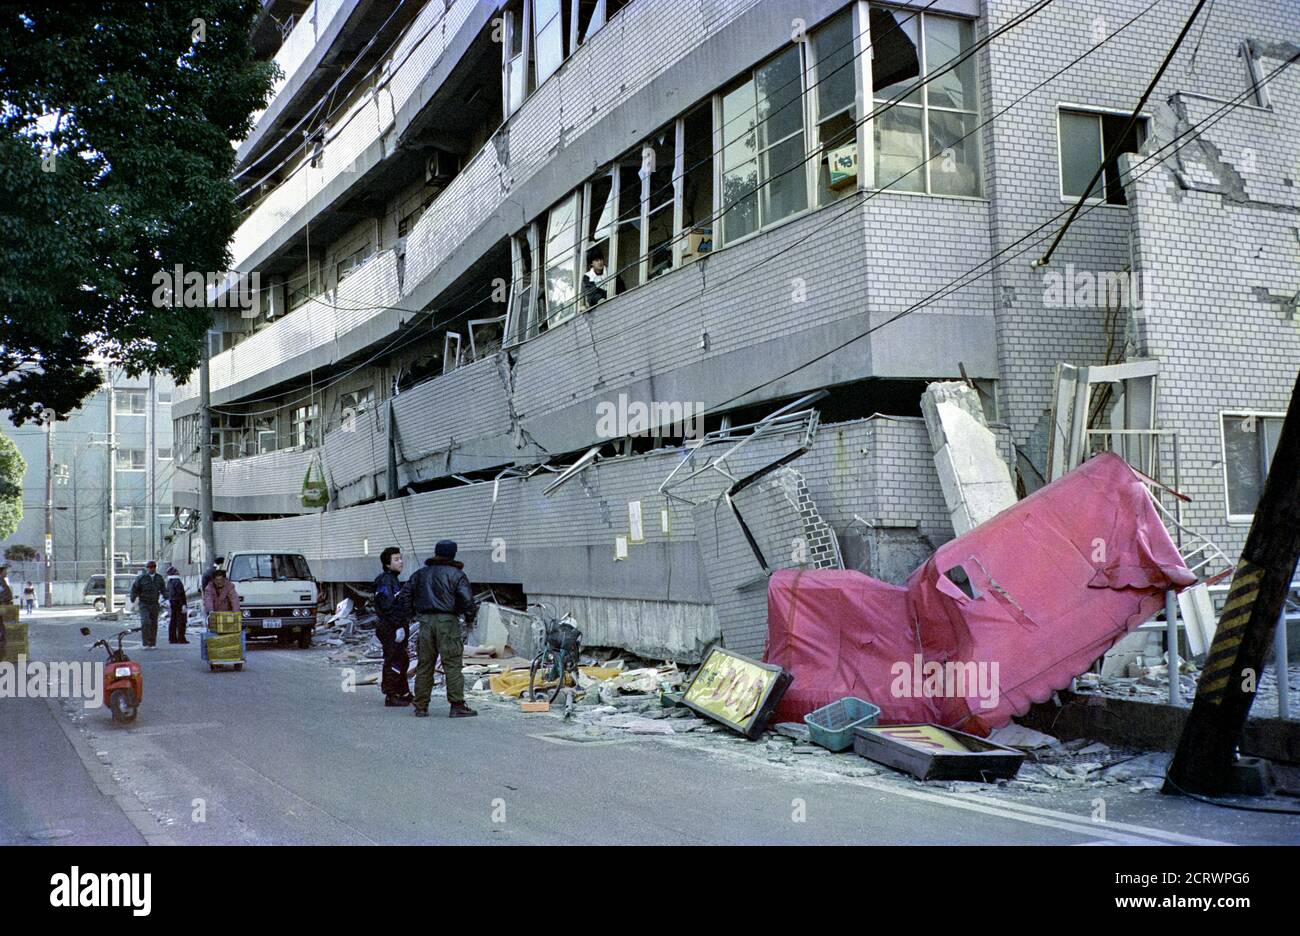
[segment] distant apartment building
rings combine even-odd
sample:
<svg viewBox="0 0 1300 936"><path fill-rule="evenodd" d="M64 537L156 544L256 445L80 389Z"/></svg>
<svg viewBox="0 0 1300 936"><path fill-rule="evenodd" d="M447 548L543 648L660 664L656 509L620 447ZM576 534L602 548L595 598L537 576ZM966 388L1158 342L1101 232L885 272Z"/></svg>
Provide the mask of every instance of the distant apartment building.
<svg viewBox="0 0 1300 936"><path fill-rule="evenodd" d="M41 565L23 564L23 573L43 578L46 523L47 465L53 463L51 576L54 581L84 582L92 574L103 573L107 562L109 485L108 466L108 392L100 389L53 429L52 444L47 452L47 427L30 421L21 427L6 426L4 431L13 438L28 465L23 484L23 519L14 535L0 543L0 550L13 543L28 545L43 555ZM168 377L129 377L120 373L114 375L114 423L116 437L114 550L119 571L140 569L148 559L170 556L174 513L172 489L176 464L173 456L171 407L176 388Z"/></svg>
<svg viewBox="0 0 1300 936"><path fill-rule="evenodd" d="M1127 119L1191 10L1171 0L935 0L899 3L729 0L317 1L305 9L271 0L257 31L285 72L277 93L238 152L244 219L230 245L234 269L257 283L252 305L219 307L210 350L212 438L200 439L197 379L175 400L177 560L197 565L198 446L212 445L217 549L295 550L337 594L376 575L380 550L393 543L422 561L440 538L454 538L476 586L573 610L589 643L690 660L716 640L744 653L762 651L768 569L840 563L897 581L954 532L919 400L929 381L968 380L1021 493L1031 492L1091 452L1111 447L1188 501L1158 493L1181 545L1220 566L1240 551L1300 361L1300 7L1286 0L1222 0L1182 47L1133 127ZM1085 191L1085 207L1046 266L1030 267ZM328 505L304 507L306 478L326 480Z"/></svg>

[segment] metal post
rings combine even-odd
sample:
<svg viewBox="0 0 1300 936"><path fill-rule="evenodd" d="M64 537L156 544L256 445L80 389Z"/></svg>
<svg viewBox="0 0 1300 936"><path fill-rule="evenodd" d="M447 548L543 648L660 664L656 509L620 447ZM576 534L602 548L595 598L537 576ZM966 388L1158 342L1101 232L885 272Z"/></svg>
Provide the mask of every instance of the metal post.
<svg viewBox="0 0 1300 936"><path fill-rule="evenodd" d="M52 568L54 472L53 449L54 421L53 413L49 411L46 423L46 496L45 509L44 562L45 583L44 596L44 607L48 609L52 606Z"/></svg>
<svg viewBox="0 0 1300 936"><path fill-rule="evenodd" d="M210 331L205 334L200 363L200 425L199 429L200 473L199 507L200 513L200 532L203 552L200 571L211 563L215 556L215 539L213 514L212 467L211 436L212 432L209 359L210 345Z"/></svg>
<svg viewBox="0 0 1300 936"><path fill-rule="evenodd" d="M1290 689L1289 682L1288 638L1287 631L1286 610L1284 604L1283 609L1279 617L1274 636L1274 644L1277 688L1278 696L1278 718L1285 720L1290 719L1289 693Z"/></svg>
<svg viewBox="0 0 1300 936"><path fill-rule="evenodd" d="M1168 589L1165 594L1166 629L1168 649L1167 658L1167 664L1169 680L1169 701L1171 705L1179 705L1181 701L1181 690L1179 676L1178 621L1176 592L1172 589Z"/></svg>
<svg viewBox="0 0 1300 936"><path fill-rule="evenodd" d="M106 368L107 388L107 440L108 486L107 509L107 557L105 583L105 611L110 614L115 613L115 541L116 466L115 398L111 368Z"/></svg>

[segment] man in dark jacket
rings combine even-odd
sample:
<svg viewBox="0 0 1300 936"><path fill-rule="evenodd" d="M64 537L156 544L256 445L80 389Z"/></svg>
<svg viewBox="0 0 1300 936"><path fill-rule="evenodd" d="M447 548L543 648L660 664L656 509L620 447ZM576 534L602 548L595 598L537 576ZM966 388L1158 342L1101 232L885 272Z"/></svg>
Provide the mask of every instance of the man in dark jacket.
<svg viewBox="0 0 1300 936"><path fill-rule="evenodd" d="M420 624L414 706L414 715L426 717L433 686L436 658L442 657L451 718L478 715L464 703L464 680L462 670L463 641L458 616L462 616L472 625L477 612L468 578L463 571L463 565L455 560L457 543L444 539L435 545L435 554L412 577L408 584L414 609Z"/></svg>
<svg viewBox="0 0 1300 936"><path fill-rule="evenodd" d="M180 577L179 572L173 565L166 570L167 597L170 611L169 624L169 643L189 643L186 637L187 620L186 593L184 584Z"/></svg>
<svg viewBox="0 0 1300 936"><path fill-rule="evenodd" d="M381 685L387 707L411 705L412 697L408 681L409 659L407 640L412 617L410 591L398 580L403 567L403 557L398 547L386 547L380 557L383 570L375 580L373 606L379 618L375 631L383 649L383 666Z"/></svg>
<svg viewBox="0 0 1300 936"><path fill-rule="evenodd" d="M140 614L142 643L144 648L154 648L156 644L157 630L160 607L160 601L166 592L165 578L157 573L155 561L151 560L146 563L146 569L133 582L130 592L130 598L138 604Z"/></svg>

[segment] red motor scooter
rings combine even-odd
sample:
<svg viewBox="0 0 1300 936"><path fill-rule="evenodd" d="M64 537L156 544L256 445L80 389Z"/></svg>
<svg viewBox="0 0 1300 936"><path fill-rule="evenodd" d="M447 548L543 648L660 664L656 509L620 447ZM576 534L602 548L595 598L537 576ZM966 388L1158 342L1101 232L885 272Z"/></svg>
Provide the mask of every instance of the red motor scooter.
<svg viewBox="0 0 1300 936"><path fill-rule="evenodd" d="M122 648L122 640L127 634L140 630L135 628L121 632L116 636L117 648L113 648L106 639L97 640L91 647L103 646L107 654L103 691L103 704L108 707L115 721L132 722L136 717L139 705L143 697L143 681L141 668L137 662L131 660ZM79 630L83 636L91 636L90 628L83 627Z"/></svg>

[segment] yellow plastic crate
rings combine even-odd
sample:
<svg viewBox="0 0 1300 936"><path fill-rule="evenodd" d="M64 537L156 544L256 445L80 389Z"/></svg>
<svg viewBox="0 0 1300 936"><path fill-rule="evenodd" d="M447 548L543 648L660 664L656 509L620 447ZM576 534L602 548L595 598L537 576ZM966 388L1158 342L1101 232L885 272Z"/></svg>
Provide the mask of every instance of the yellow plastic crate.
<svg viewBox="0 0 1300 936"><path fill-rule="evenodd" d="M27 622L12 621L4 618L5 641L0 644L0 660L16 664L18 655L29 655L28 628Z"/></svg>
<svg viewBox="0 0 1300 936"><path fill-rule="evenodd" d="M206 653L208 662L235 662L243 659L242 633L220 635L207 635L205 642Z"/></svg>
<svg viewBox="0 0 1300 936"><path fill-rule="evenodd" d="M242 616L240 612L224 611L219 612L215 611L209 614L208 621L209 630L219 635L237 634L242 628Z"/></svg>

